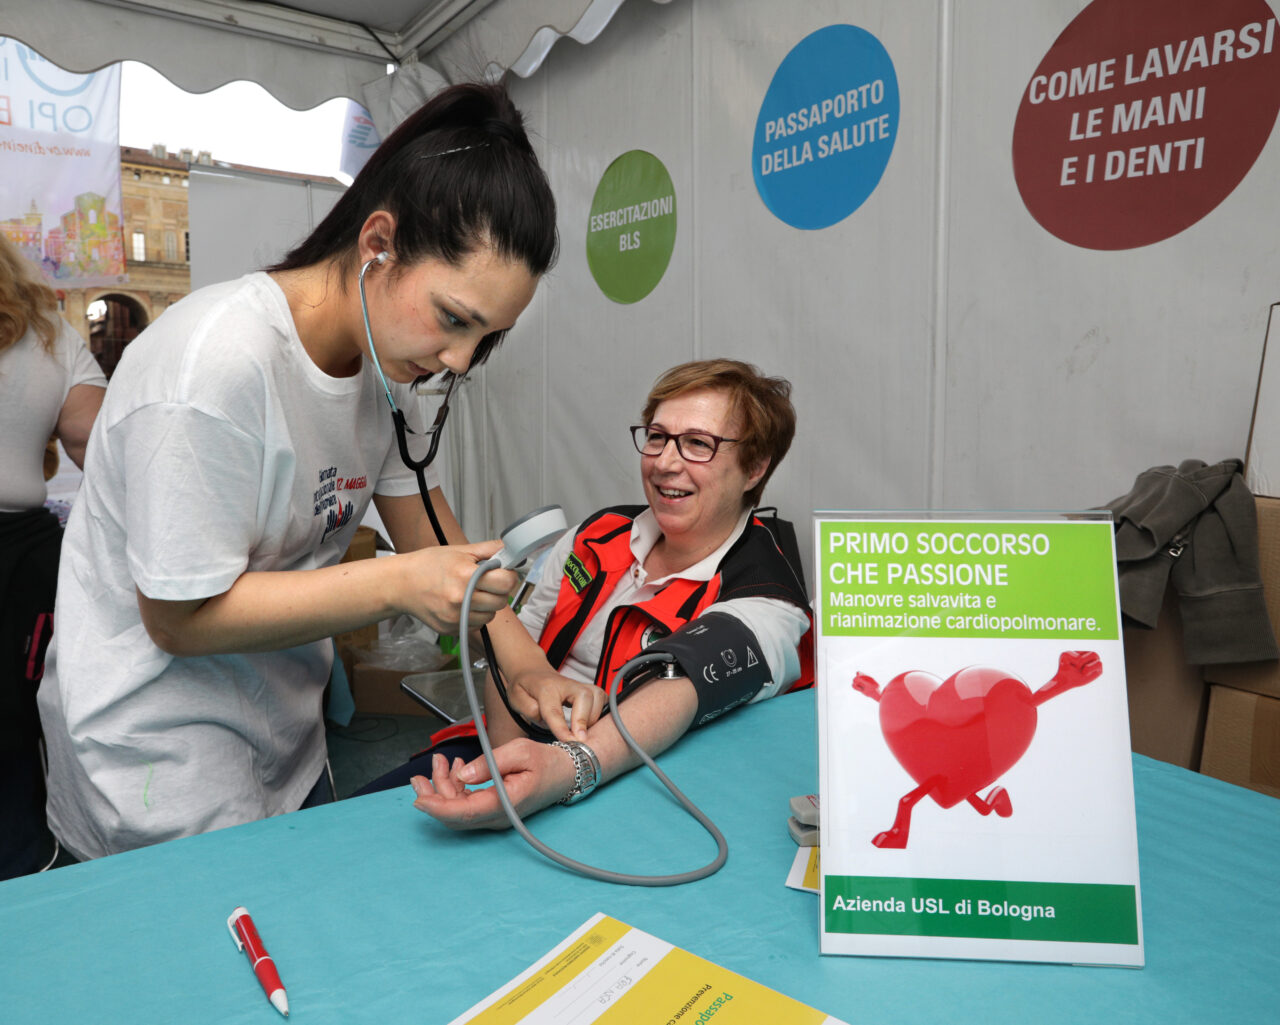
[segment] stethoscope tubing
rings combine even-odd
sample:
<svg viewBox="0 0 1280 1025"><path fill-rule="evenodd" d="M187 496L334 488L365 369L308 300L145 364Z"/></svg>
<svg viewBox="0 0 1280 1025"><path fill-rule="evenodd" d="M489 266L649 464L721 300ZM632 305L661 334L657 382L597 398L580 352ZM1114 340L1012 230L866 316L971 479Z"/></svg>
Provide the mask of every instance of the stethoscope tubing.
<svg viewBox="0 0 1280 1025"><path fill-rule="evenodd" d="M425 457L419 460L412 457L408 447L407 436L410 432L404 415L395 402L378 357L372 331L365 286L365 277L370 267L385 263L386 254L382 253L362 265L358 279L358 286L363 322L371 359L379 378L391 410L396 431L398 448L403 462L410 469L419 474L419 483L425 499L425 481L422 474L434 461L437 455L444 424L448 415L450 399L457 377L451 378L441 407L437 414L428 451ZM445 543L437 524L433 523L441 543ZM434 514L428 504L428 510L434 521Z"/></svg>
<svg viewBox="0 0 1280 1025"><path fill-rule="evenodd" d="M370 267L376 264L384 264L387 255L383 253L378 256L365 262L361 268L358 279L358 286L364 326L372 362L383 386L384 392L394 417L399 411L391 394L387 380L382 370L373 339L365 287L365 277Z"/></svg>

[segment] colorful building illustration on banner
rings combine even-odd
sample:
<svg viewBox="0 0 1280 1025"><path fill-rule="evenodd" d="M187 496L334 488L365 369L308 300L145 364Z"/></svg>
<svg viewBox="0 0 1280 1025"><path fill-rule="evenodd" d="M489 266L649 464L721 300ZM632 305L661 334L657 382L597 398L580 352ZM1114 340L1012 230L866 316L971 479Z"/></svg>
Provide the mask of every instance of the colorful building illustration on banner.
<svg viewBox="0 0 1280 1025"><path fill-rule="evenodd" d="M44 225L45 215L38 210L34 199L28 212L20 218L12 218L0 224L0 230L21 249L24 255L44 268L47 275L60 282L90 278L108 278L114 281L123 271L124 252L119 216L107 208L106 196L90 192L74 196L72 208L57 217L56 226L46 231Z"/></svg>

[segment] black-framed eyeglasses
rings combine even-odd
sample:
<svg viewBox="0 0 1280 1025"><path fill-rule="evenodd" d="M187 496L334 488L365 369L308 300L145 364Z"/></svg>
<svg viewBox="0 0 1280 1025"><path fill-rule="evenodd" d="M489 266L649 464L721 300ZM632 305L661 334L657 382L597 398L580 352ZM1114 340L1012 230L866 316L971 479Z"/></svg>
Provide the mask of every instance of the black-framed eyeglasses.
<svg viewBox="0 0 1280 1025"><path fill-rule="evenodd" d="M653 426L637 425L630 428L635 447L642 455L659 456L665 449L668 441L674 440L681 457L691 462L708 462L714 458L720 445L724 443L738 443L739 439L725 438L705 432L693 431L673 434Z"/></svg>

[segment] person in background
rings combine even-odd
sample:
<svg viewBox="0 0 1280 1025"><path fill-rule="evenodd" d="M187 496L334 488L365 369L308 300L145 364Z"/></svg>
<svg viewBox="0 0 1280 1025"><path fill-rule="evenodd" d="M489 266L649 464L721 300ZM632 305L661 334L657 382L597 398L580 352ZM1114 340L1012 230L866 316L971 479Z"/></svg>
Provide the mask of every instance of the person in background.
<svg viewBox="0 0 1280 1025"><path fill-rule="evenodd" d="M38 702L50 752L48 820L71 856L83 860L287 812L332 799L321 702L333 659L332 635L408 613L440 632L456 633L463 592L478 563L500 547L494 540L468 546L431 473L427 480L450 546L436 544L411 470L401 462L387 400L414 413L412 384L435 373L461 376L487 356L529 303L558 248L554 199L518 112L501 85L463 84L440 91L389 135L313 233L271 269L199 290L171 307L127 347L91 441L81 498L71 510L59 586L58 615L76 620L76 632L56 635ZM339 561L372 499L397 553L389 558ZM506 569L483 575L467 626L478 628L503 609L517 577Z"/></svg>
<svg viewBox="0 0 1280 1025"><path fill-rule="evenodd" d="M631 428L647 505L606 508L566 532L549 555L540 581L519 614L527 635L517 654L504 652L502 671L525 680L537 674L560 674L595 687L588 725L568 740L545 737L544 728L563 716L553 687L512 689L509 707L488 679L485 716L499 769L514 805L522 818L554 803L571 803L641 763L608 716L600 716L616 671L651 645L660 650L694 620L711 631L717 658L723 648L735 648L745 672L723 687L703 686L703 674L657 679L624 692L620 710L633 737L653 756L691 730L737 706L812 685L811 617L803 583L752 510L792 442L796 424L789 383L737 360L714 359L679 365L660 376L645 402L641 425ZM418 808L455 829L505 828L509 823L492 788L468 789L490 778L471 723L441 731L430 750L361 792L412 782ZM531 693L548 695L540 704Z"/></svg>
<svg viewBox="0 0 1280 1025"><path fill-rule="evenodd" d="M51 438L58 440L75 465L83 467L86 444L104 395L107 380L82 339L58 314L56 295L12 242L0 234L0 597L0 880L47 867L55 853L55 844L46 824L44 775L36 694L51 633L62 532L57 517L46 509L46 466Z"/></svg>

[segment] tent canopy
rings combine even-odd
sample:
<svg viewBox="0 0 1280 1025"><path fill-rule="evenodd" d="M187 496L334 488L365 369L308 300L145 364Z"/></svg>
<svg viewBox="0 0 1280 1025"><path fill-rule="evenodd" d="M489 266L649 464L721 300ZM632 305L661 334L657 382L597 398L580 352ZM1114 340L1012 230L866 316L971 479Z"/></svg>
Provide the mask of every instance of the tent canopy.
<svg viewBox="0 0 1280 1025"><path fill-rule="evenodd" d="M248 0L45 0L11 6L0 14L0 35L18 39L61 67L83 73L123 59L149 64L188 92L204 92L236 80L253 80L290 108L305 109L342 95L364 103L384 131L397 121L390 109L402 73L411 93L398 106L410 107L443 83L511 71L524 77L532 74L555 42L567 35L583 43L591 41L611 19L624 0L367 0L356 6L345 0L298 0L287 7ZM388 77L388 65L399 69Z"/></svg>

